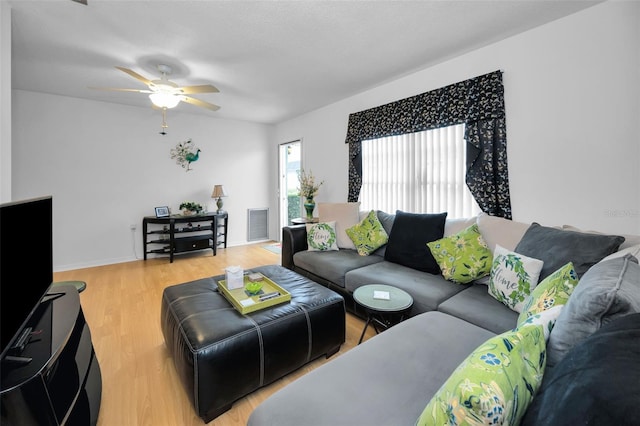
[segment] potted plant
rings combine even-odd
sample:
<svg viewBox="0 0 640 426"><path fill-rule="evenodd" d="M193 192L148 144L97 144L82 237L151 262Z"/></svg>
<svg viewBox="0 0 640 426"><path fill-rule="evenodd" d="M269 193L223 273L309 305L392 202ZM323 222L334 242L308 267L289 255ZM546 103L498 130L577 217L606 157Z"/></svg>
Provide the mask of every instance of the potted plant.
<svg viewBox="0 0 640 426"><path fill-rule="evenodd" d="M188 216L194 214L198 214L203 211L203 206L200 204L195 202L189 201L187 202L182 202L179 207L183 212L183 216Z"/></svg>

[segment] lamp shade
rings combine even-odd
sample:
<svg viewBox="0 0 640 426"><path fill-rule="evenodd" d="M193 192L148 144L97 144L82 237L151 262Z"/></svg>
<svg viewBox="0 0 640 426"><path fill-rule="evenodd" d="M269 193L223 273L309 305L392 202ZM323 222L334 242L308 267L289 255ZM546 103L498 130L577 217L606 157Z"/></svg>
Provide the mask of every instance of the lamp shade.
<svg viewBox="0 0 640 426"><path fill-rule="evenodd" d="M161 108L172 108L176 107L181 100L181 97L170 93L159 92L148 95L154 105Z"/></svg>
<svg viewBox="0 0 640 426"><path fill-rule="evenodd" d="M214 186L211 198L215 198L226 197L226 194L222 185L214 185Z"/></svg>

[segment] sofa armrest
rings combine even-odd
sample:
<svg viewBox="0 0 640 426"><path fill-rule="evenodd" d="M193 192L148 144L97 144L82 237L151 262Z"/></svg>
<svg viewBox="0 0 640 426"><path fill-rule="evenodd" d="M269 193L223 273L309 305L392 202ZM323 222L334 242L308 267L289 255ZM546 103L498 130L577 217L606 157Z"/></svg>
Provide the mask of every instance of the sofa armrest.
<svg viewBox="0 0 640 426"><path fill-rule="evenodd" d="M281 253L281 265L291 270L295 269L294 268L293 256L296 252L308 250L307 239L306 225L294 225L292 226L286 226L282 228L282 239L281 244L282 248Z"/></svg>

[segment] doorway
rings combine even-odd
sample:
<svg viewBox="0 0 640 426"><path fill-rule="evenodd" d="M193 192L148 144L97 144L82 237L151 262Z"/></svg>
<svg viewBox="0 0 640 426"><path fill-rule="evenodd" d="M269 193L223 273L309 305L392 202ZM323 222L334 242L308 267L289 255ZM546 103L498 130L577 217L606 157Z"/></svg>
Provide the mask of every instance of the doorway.
<svg viewBox="0 0 640 426"><path fill-rule="evenodd" d="M297 140L279 145L279 207L280 227L291 225L291 220L301 216L301 198L298 194L298 187L299 185L297 173L301 166L301 141Z"/></svg>

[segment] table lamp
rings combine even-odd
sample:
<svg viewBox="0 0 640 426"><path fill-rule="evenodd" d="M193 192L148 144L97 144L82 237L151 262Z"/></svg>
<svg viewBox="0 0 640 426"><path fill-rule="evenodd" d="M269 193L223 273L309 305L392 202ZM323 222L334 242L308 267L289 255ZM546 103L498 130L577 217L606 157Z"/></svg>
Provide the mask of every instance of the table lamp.
<svg viewBox="0 0 640 426"><path fill-rule="evenodd" d="M212 194L211 198L217 198L216 205L217 203L217 209L218 207L217 213L221 213L222 212L223 202L221 198L226 196L226 194L222 185L214 185L214 186Z"/></svg>

